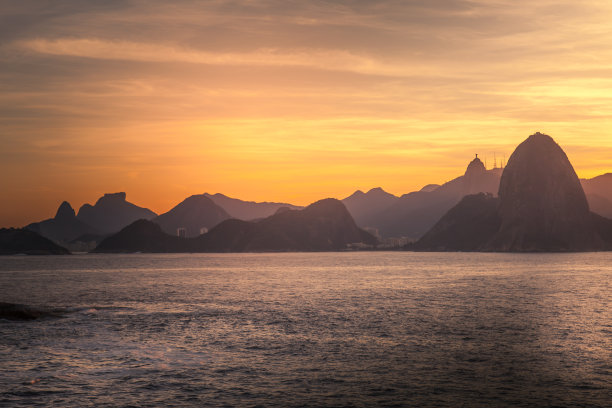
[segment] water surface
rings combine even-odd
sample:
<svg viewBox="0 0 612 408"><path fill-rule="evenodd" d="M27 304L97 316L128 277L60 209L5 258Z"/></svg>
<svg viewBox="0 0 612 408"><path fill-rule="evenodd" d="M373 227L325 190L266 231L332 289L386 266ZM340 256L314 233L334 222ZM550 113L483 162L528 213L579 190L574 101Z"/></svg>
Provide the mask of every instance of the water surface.
<svg viewBox="0 0 612 408"><path fill-rule="evenodd" d="M367 253L152 255L82 255L51 257L0 257L0 300L62 310L63 317L23 322L0 320L0 406L373 406L500 407L509 406L612 407L612 254L495 254Z"/></svg>

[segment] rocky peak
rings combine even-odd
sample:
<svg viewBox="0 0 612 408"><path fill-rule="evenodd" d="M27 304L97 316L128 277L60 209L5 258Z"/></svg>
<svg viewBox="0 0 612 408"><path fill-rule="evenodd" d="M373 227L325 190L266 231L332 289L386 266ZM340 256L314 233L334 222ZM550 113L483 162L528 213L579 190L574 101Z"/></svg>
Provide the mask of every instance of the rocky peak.
<svg viewBox="0 0 612 408"><path fill-rule="evenodd" d="M117 193L105 193L99 200L98 198L98 202L125 202L126 200L126 193L124 192L119 192Z"/></svg>
<svg viewBox="0 0 612 408"><path fill-rule="evenodd" d="M587 200L578 178L567 156L558 144L549 136L538 132L530 136L518 146L511 156L502 175L499 190L500 203L499 210L502 222L493 245L496 249L525 251L534 250L581 250L585 248L597 248L598 238L594 230Z"/></svg>
<svg viewBox="0 0 612 408"><path fill-rule="evenodd" d="M55 218L56 220L69 219L74 218L76 215L74 210L71 206L67 201L64 201L59 207L56 213Z"/></svg>
<svg viewBox="0 0 612 408"><path fill-rule="evenodd" d="M467 177L478 174L486 173L486 169L482 161L479 159L477 153L476 156L469 164L466 170L465 175Z"/></svg>

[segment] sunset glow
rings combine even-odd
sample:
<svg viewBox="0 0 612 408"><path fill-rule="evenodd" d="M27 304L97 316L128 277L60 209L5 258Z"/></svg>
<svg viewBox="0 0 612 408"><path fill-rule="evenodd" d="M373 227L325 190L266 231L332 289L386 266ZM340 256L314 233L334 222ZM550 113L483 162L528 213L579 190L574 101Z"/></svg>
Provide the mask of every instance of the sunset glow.
<svg viewBox="0 0 612 408"><path fill-rule="evenodd" d="M0 226L20 226L52 216L63 199L77 208L107 192L126 191L130 201L161 214L191 194L218 192L245 200L290 202L301 206L325 197L344 198L357 189L382 188L399 196L431 183L440 184L462 174L475 152L491 160L509 156L515 146L535 131L547 132L563 147L580 177L592 177L612 171L612 3L605 1L483 1L443 0L399 2L300 2L276 1L140 2L22 1L3 4L0 13L0 154L1 188Z"/></svg>

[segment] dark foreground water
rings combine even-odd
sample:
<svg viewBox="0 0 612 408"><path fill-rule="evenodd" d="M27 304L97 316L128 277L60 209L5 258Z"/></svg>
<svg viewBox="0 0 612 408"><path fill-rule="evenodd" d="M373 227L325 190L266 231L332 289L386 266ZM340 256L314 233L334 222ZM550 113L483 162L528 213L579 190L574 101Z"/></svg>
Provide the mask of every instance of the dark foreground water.
<svg viewBox="0 0 612 408"><path fill-rule="evenodd" d="M382 253L321 253L311 254L156 255L80 255L60 257L0 257L0 300L60 310L64 316L32 321L0 321L0 406L271 406L608 407L612 406L612 254L565 254L561 255Z"/></svg>

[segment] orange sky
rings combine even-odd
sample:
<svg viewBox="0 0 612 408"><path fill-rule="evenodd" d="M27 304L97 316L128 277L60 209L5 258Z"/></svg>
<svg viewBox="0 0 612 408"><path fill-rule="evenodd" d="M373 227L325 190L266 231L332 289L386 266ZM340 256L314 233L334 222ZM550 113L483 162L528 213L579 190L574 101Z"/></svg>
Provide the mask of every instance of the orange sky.
<svg viewBox="0 0 612 408"><path fill-rule="evenodd" d="M475 152L492 160L493 152L508 157L518 143L537 130L551 135L564 148L581 178L612 171L612 4L608 1L506 1L502 0L356 1L209 1L205 2L127 1L86 2L71 0L51 2L27 1L5 3L0 10L0 190L0 226L19 226L53 216L61 201L68 200L76 208L108 192L127 191L129 201L163 213L192 193L219 192L239 198L307 204L325 196L343 198L357 189L367 190L378 186L398 195L461 175Z"/></svg>

